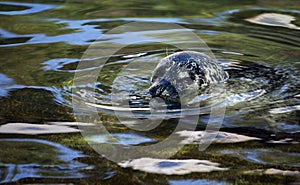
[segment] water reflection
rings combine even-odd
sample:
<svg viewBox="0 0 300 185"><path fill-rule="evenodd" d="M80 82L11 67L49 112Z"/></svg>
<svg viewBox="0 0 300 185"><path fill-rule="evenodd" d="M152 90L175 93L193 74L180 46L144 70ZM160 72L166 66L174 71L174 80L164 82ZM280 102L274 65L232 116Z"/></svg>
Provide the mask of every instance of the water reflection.
<svg viewBox="0 0 300 185"><path fill-rule="evenodd" d="M285 47L295 46L299 46L299 42L298 33L299 27L293 22L298 22L300 17L299 18L300 12L296 10L281 10L283 9L276 10L260 8L252 8L248 9L238 9L225 12L223 15L225 17L231 21L238 24L237 26L241 29L234 29L234 33L247 33L249 37L257 38L263 41L272 41L276 43L276 45L279 43L287 45ZM268 43L270 45L270 49L272 43Z"/></svg>
<svg viewBox="0 0 300 185"><path fill-rule="evenodd" d="M236 156L249 161L262 164L271 165L279 165L283 166L300 167L299 158L300 158L300 154L295 152L286 152L274 149L251 149L239 150L233 149L231 150L227 150L219 151L218 153Z"/></svg>
<svg viewBox="0 0 300 185"><path fill-rule="evenodd" d="M109 135L94 135L86 139L92 144L103 143L110 144L114 144L129 145L138 145L144 143L155 142L155 140L147 137L142 136L137 134L131 133L115 133L108 136Z"/></svg>
<svg viewBox="0 0 300 185"><path fill-rule="evenodd" d="M192 179L189 179L185 180L169 180L169 185L197 185L224 185L231 184L229 183L224 182L220 181L217 181L205 179L197 179L199 180L195 179L196 180Z"/></svg>
<svg viewBox="0 0 300 185"><path fill-rule="evenodd" d="M20 15L31 14L40 12L56 8L59 6L43 4L31 3L12 2L11 2L0 2L0 4L4 5L10 7L8 6L14 7L12 6L21 7L25 8L25 10L11 11L0 11L0 15Z"/></svg>
<svg viewBox="0 0 300 185"><path fill-rule="evenodd" d="M213 3L209 1L147 1L127 1L75 1L69 0L64 2L60 1L47 1L40 3L0 2L0 54L2 60L0 64L0 123L4 123L21 121L41 123L50 120L74 120L70 106L71 92L73 88L86 89L73 96L81 97L79 93L92 94L91 86L96 88L96 103L89 105L99 108L100 115L108 125L114 122L114 110L122 111L126 117L130 111L143 110L148 106L145 94L152 70L139 71L139 68L129 68L128 73L122 73L129 78L117 79L121 83L116 87L128 92L131 86L133 90L128 98L131 104L131 109L111 105L110 89L115 76L121 68L129 64L135 58L140 60L142 65L148 64L153 66L162 58L176 51L176 48L156 43L169 39L171 32L154 28L150 34L134 32L116 34L99 39L108 30L130 22L154 21L179 24L191 30L201 37L210 47L223 67L227 70L244 72L245 68L250 68L249 77L233 79L227 90L232 105L227 107L224 125L229 133L234 129L238 134L241 129L249 128L241 134L262 138L267 142L263 149L260 144L256 149L236 149L240 146L258 145L258 142L227 144L213 146L217 151L212 150L213 155L196 152L184 151L175 157L213 159L219 163L232 163L236 161L225 161L214 154L219 153L235 156L242 162L236 169L229 169L225 174L230 179L235 179L238 171L255 169L260 166L248 166L248 164L278 166L282 169L292 170L299 167L299 107L300 102L299 63L299 24L300 16L299 6L294 0L278 1L226 1L218 0ZM88 165L76 162L75 157L82 157L82 153L48 141L33 139L0 139L0 175L2 183L10 182L25 178L60 178L80 178L86 175L82 172ZM78 87L72 87L73 75L84 51L94 41L105 44L113 42L117 45L136 43L114 55L99 76L99 82ZM113 125L116 139L107 138L97 135L91 138L93 142L130 145L151 144L172 132L164 127L158 127L145 138L131 133L128 127L141 123L129 120L120 128ZM201 172L192 173L193 178L184 176L181 180L163 177L170 184L227 184L216 179L224 179L224 173L207 173L204 180ZM128 173L125 169L126 176L120 176L120 169L104 165L105 179L116 178L118 183L132 179L132 184L154 178L145 172L142 177L135 171ZM277 183L288 184L287 179L281 180L270 176L261 178L257 175L249 180L241 178L241 183L250 184ZM200 114L199 129L205 128L208 122L210 107L203 104L201 111L187 110L188 115ZM264 87L271 84L272 88L268 92L254 91L256 87ZM180 109L176 109L165 118L181 117ZM176 120L166 119L163 124L172 127L176 124ZM288 78L279 78L278 71L287 73ZM142 120L141 127L146 128L150 124ZM148 116L142 111L139 117L144 118ZM139 43L140 39L148 39L147 42ZM285 137L272 137L278 133ZM160 165L167 166L172 163L160 163ZM269 73L270 69L280 69ZM279 145L281 149L273 149ZM140 74L133 74L135 70ZM233 180L229 183L238 183ZM85 62L93 62L92 59ZM242 164L247 161L247 165Z"/></svg>
<svg viewBox="0 0 300 185"><path fill-rule="evenodd" d="M76 161L76 158L86 157L82 153L82 152L68 148L59 144L44 140L36 139L0 139L1 148L0 149L0 170L1 174L0 183L4 183L13 182L26 178L61 178L59 179L68 178L81 178L87 176L82 170L92 168L89 165Z"/></svg>
<svg viewBox="0 0 300 185"><path fill-rule="evenodd" d="M61 59L53 59L43 62L44 65L46 65L42 68L45 70L49 70L62 71L66 71L73 72L76 70L62 70L62 69L67 67L64 67L68 65L76 62L77 64L79 61L79 59L63 58L59 58Z"/></svg>
<svg viewBox="0 0 300 185"><path fill-rule="evenodd" d="M1 73L0 74L0 97L2 96L6 96L10 87L14 84L14 80Z"/></svg>
<svg viewBox="0 0 300 185"><path fill-rule="evenodd" d="M96 26L88 25L84 25L87 21L64 20L55 19L49 19L48 21L58 25L68 25L64 28L70 32L70 33L51 36L41 33L33 34L23 34L23 35L11 33L5 30L1 32L1 37L8 39L9 38L15 37L20 38L27 38L29 39L24 39L25 42L20 42L2 43L0 47L9 46L17 46L27 44L37 44L48 43L65 42L69 44L80 45L82 45L91 44L93 40L94 40L101 36L102 32L100 30L93 28Z"/></svg>

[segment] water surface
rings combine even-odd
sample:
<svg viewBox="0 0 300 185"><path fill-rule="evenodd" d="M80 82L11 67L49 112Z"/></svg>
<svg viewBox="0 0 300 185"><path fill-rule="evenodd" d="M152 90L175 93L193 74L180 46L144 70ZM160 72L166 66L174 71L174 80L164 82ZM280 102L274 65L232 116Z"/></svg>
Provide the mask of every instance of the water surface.
<svg viewBox="0 0 300 185"><path fill-rule="evenodd" d="M47 124L52 121L76 121L76 115L72 108L72 97L89 102L89 94L97 101L89 103L98 111L102 122L113 135L113 139L97 134L90 138L91 142L119 145L125 148L129 145L149 145L162 141L171 134L182 116L200 115L197 130L204 130L209 120L209 113L217 98L224 99L228 102L221 130L259 138L260 140L231 144L214 144L205 151L200 153L196 145L187 145L172 158L210 160L230 169L224 172L194 173L180 176L169 176L125 169L97 154L78 133L26 136L18 134L1 134L1 145L9 149L2 149L0 161L0 183L16 182L23 183L86 183L115 184L121 182L132 184L151 183L164 184L276 184L299 183L299 177L293 176L254 174L250 175L243 172L251 170L275 168L281 170L299 171L300 147L299 143L300 67L299 31L300 27L300 3L294 0L280 1L261 0L257 1L160 1L90 1L86 2L74 1L18 1L0 1L0 121L1 125L17 122ZM199 95L196 100L201 102L201 108L181 110L177 103L160 107L168 113L167 118L158 125L148 123L142 120L149 117L149 109L151 101L147 94L152 72L159 60L168 55L181 50L171 45L165 44L166 40L177 34L178 30L165 30L157 28L147 32L134 31L111 34L106 34L110 29L135 21L174 23L184 27L196 34L208 45L220 65L233 77L226 82L226 93L218 96L206 92ZM93 64L97 58L81 60L84 53L93 42L104 45L111 45L123 48L111 56L101 56L109 58L95 83L78 86L73 85L74 74L80 61ZM112 100L120 104L124 99L116 93L112 98L111 91L116 88L130 104L130 108L112 104ZM122 112L122 123L115 117L114 110ZM152 118L158 120L164 111L157 110ZM17 152L38 157L30 159L20 156ZM143 132L132 129L137 124L148 132ZM133 111L140 120L130 119ZM94 68L86 68L86 72L92 72ZM189 48L194 51L202 48Z"/></svg>

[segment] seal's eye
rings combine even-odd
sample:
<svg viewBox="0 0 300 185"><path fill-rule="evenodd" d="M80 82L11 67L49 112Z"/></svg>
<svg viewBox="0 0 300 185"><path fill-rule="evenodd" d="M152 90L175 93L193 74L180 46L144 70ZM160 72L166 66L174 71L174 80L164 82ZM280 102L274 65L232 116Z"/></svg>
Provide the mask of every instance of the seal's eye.
<svg viewBox="0 0 300 185"><path fill-rule="evenodd" d="M197 64L195 60L191 59L190 59L186 66L187 70L193 70L197 68Z"/></svg>

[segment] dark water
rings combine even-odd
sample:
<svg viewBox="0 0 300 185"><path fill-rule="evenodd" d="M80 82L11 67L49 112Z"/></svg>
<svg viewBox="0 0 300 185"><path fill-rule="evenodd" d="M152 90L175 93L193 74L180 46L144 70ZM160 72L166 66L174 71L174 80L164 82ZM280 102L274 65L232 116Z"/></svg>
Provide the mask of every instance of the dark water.
<svg viewBox="0 0 300 185"><path fill-rule="evenodd" d="M257 1L112 1L71 1L0 1L0 125L1 146L0 161L0 183L38 183L111 184L244 184L300 184L300 153L300 126L299 122L300 114L300 0L280 1L261 0ZM219 63L231 76L220 93L215 94L207 92L198 95L195 101L200 101L202 106L196 109L181 109L177 105L163 106L151 115L154 122L148 122L151 100L147 95L151 74L160 59L177 51L176 44L191 44L192 40L175 37L179 30L165 29L154 25L150 30L141 27L111 34L110 30L131 22L158 22L178 24L194 33L204 41ZM219 99L228 101L221 131L255 137L260 139L241 143L212 144L206 151L199 151L197 145L187 145L171 158L178 159L192 159L207 160L218 163L229 170L210 172L195 172L182 175L169 175L138 171L131 168L123 168L95 152L87 142L94 144L101 143L121 146L125 148L131 145L149 145L162 141L173 132L179 118L200 115L196 130L203 130L208 123L211 109ZM77 128L74 123L79 116L90 123L98 124L102 123L112 134L113 138L109 138L96 132L85 140L77 129L68 134L66 129ZM73 84L75 72L90 74L99 69L98 57L108 59L94 83ZM72 99L88 102L99 117L98 121L73 111ZM102 56L100 50L95 57L87 57L90 44L103 47L122 48L110 56ZM292 171L293 175L285 173L269 174L262 171L269 169ZM153 123L161 118L161 113L166 113L167 118L159 126ZM16 123L33 123L37 126L28 125L16 127ZM145 132L140 132L132 126L138 123ZM121 113L122 121L118 120L114 111ZM82 63L86 64L86 68L76 69ZM189 50L204 51L196 46ZM9 123L15 123L12 128L4 127ZM125 100L130 103L128 107L122 106ZM167 40L174 44L166 44ZM134 113L135 119L130 118Z"/></svg>

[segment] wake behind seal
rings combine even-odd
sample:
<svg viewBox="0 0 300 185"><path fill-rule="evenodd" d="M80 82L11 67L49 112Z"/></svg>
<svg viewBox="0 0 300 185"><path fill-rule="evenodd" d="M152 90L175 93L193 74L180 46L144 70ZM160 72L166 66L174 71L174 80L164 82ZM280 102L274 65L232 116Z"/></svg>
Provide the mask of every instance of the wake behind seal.
<svg viewBox="0 0 300 185"><path fill-rule="evenodd" d="M200 88L213 84L219 83L225 81L229 77L227 73L209 56L199 52L193 51L183 51L172 54L166 57L161 60L155 69L152 75L151 82L152 84L148 90L151 97L164 97L179 98L182 96L188 96L190 92L194 92Z"/></svg>

